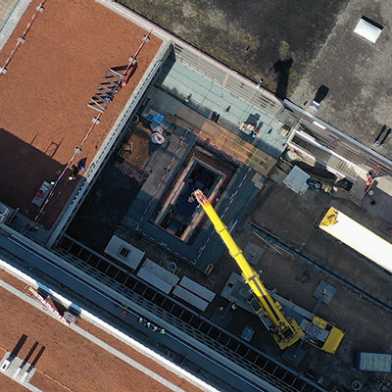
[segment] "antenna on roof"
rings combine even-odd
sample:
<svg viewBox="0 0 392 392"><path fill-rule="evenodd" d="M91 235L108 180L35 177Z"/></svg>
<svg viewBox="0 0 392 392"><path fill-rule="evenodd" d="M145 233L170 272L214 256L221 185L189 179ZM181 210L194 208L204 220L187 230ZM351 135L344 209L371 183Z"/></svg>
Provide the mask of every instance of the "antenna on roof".
<svg viewBox="0 0 392 392"><path fill-rule="evenodd" d="M138 56L146 43L150 42L151 31L144 35L142 41L134 54L130 57L127 66L109 68L106 72L104 82L100 84L97 88L95 95L90 98L88 106L99 113L103 113L114 99L121 88L126 86L128 82L136 70L138 61Z"/></svg>

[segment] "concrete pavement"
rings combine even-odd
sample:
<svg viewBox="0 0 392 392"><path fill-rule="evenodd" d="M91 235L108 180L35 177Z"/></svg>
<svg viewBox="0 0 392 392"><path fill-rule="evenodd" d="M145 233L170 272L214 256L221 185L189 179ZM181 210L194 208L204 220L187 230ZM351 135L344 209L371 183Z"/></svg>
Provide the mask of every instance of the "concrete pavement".
<svg viewBox="0 0 392 392"><path fill-rule="evenodd" d="M392 2L388 1L351 0L348 5L338 17L337 22L314 60L308 67L298 86L290 98L301 105L312 100L318 88L323 84L329 88L329 94L321 104L319 116L323 119L334 124L358 140L387 157L391 157L392 149L392 139L391 135L381 147L374 144L377 136L384 124L388 127L392 127L391 103L392 87L390 72L392 64L391 57L392 52L391 39ZM354 33L354 28L363 15L384 28L377 42L373 44Z"/></svg>

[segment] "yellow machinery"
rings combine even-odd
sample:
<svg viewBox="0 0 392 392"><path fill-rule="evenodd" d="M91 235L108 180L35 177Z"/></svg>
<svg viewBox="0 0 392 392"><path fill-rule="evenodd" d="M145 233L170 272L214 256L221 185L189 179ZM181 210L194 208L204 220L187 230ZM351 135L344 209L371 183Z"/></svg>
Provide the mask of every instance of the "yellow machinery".
<svg viewBox="0 0 392 392"><path fill-rule="evenodd" d="M333 207L331 207L326 213L319 225L320 229L332 236L346 245L350 247L390 273L392 273L392 265L391 261L392 249L392 243L381 237L347 215Z"/></svg>
<svg viewBox="0 0 392 392"><path fill-rule="evenodd" d="M264 323L281 349L285 349L293 345L302 339L316 347L330 353L335 353L345 335L342 331L326 321L311 313L301 308L275 293L271 295L268 289L266 288L259 275L252 267L245 257L243 253L234 240L227 228L206 196L199 190L195 190L194 196L211 222L215 230L226 246L230 254L236 262L241 271L244 281L250 288L257 302L257 307L256 312L262 320L268 317L269 323ZM287 317L281 305L284 305L284 309L297 317Z"/></svg>
<svg viewBox="0 0 392 392"><path fill-rule="evenodd" d="M274 300L264 285L258 274L247 261L243 253L235 242L227 228L216 212L214 208L209 201L201 191L197 190L194 195L213 225L215 229L225 244L231 256L233 257L240 269L245 282L249 285L260 306L259 312L264 312L271 322L271 332L274 339L282 350L291 346L303 338L304 333L295 320L286 318L279 303Z"/></svg>

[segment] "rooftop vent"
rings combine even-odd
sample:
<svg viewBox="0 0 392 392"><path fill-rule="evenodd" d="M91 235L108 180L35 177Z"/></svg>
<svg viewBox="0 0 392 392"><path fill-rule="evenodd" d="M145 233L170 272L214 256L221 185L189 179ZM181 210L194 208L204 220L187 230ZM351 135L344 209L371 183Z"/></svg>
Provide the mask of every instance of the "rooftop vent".
<svg viewBox="0 0 392 392"><path fill-rule="evenodd" d="M354 30L354 34L355 33L364 38L372 43L376 43L384 27L366 17L361 17Z"/></svg>

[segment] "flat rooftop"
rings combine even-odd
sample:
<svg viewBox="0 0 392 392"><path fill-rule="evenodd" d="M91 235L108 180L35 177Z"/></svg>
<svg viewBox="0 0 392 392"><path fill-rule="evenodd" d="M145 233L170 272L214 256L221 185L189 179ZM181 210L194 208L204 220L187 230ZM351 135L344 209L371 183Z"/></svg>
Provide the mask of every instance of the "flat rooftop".
<svg viewBox="0 0 392 392"><path fill-rule="evenodd" d="M35 298L28 295L28 291L24 284L0 269L0 301L2 333L0 337L0 362L7 352L12 352L14 348L19 347L15 356L23 361L32 349L32 354L19 374L22 375L33 362L32 378L27 382L42 391L60 392L71 391L79 392L102 391L147 391L162 392L170 391L195 392L199 389L147 357L87 321L79 319L76 324L70 327L51 316ZM5 391L25 391L30 390L12 380L6 372L0 375L0 390Z"/></svg>
<svg viewBox="0 0 392 392"><path fill-rule="evenodd" d="M5 391L21 392L25 392L29 390L24 387L24 386L18 384L14 381L6 376L0 375L0 388Z"/></svg>
<svg viewBox="0 0 392 392"><path fill-rule="evenodd" d="M97 112L87 106L90 99L105 80L105 74L108 68L126 66L130 56L135 53L147 31L91 0L82 2L66 2L53 0L46 3L44 12L38 13L24 44L19 47L7 68L7 74L0 76L0 164L2 168L0 175L1 189L0 200L14 208L20 208L21 212L31 218L35 216L38 209L31 202L44 181L53 181L57 178L88 131ZM151 39L139 53L137 69L126 86L120 90L102 116L101 121L89 135L77 160L85 162L88 168L123 109L161 45L161 40L151 34ZM69 181L66 175L48 206L43 222L47 227L53 224L80 180ZM0 65L4 63L34 14L39 1L33 1L19 22L14 32L0 53Z"/></svg>
<svg viewBox="0 0 392 392"><path fill-rule="evenodd" d="M2 0L2 2L0 4L0 33L2 29L11 12L17 3L17 0Z"/></svg>
<svg viewBox="0 0 392 392"><path fill-rule="evenodd" d="M245 0L241 1L213 0L206 8L204 2L193 0L184 1L178 0L118 0L123 4L172 32L233 69L254 80L264 78L264 85L274 91L279 90L284 93L287 88L291 89L297 84L307 65L310 64L335 24L337 15L347 4L349 0L320 0L316 2L307 0L296 2L285 0ZM291 58L293 61L291 65L284 61Z"/></svg>
<svg viewBox="0 0 392 392"><path fill-rule="evenodd" d="M378 146L374 143L383 126L392 127L392 115L390 110L392 90L392 83L390 77L392 51L391 46L391 31L392 3L363 0L350 2L346 9L339 15L339 21L332 30L326 43L321 49L312 66L302 79L292 97L295 102L301 105L306 101L311 101L320 85L326 85L329 89L329 94L322 103L318 114L321 118L387 157L391 157L392 147L392 135L383 144ZM383 27L381 34L375 44L353 32L362 15Z"/></svg>
<svg viewBox="0 0 392 392"><path fill-rule="evenodd" d="M255 248L254 252L257 256L255 267L263 272L262 276L269 287L276 289L278 293L308 310L317 307L316 313L345 331L346 335L340 348L334 356L330 356L320 351L309 350L302 365L319 376L323 375L326 382L334 382L338 385L349 387L353 379L357 378L371 389L381 377L367 373L355 371L353 367L355 353L360 351L381 352L391 345L392 341L390 334L386 333L386 326L392 323L391 299L388 293L391 282L390 274L352 249L318 228L320 222L325 212L332 205L378 234L387 236L387 226L381 224L379 219L368 216L357 206L337 197L332 198L325 193L307 191L302 197L281 184L271 182L266 184L258 199L257 206L250 218L250 223L254 224L253 230L243 230L237 234L246 252L246 246L251 242ZM322 280L336 288L336 294L329 305L316 306L315 289ZM386 375L383 379L391 381L390 375ZM267 236L272 233L272 238Z"/></svg>

